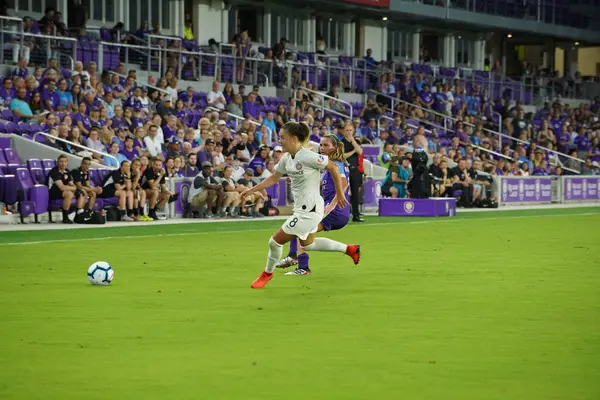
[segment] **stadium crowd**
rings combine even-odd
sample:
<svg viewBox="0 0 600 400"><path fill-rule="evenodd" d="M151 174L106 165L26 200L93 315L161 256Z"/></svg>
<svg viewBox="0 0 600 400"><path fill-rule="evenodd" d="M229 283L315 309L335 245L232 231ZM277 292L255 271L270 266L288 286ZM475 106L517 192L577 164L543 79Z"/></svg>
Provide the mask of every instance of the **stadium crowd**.
<svg viewBox="0 0 600 400"><path fill-rule="evenodd" d="M258 217L268 199L264 192L242 203L238 194L248 185L271 174L281 155L281 148L277 146L279 129L288 121L304 121L312 130L311 141L318 143L325 134L337 135L346 141L346 150L358 175L362 175L364 158L359 145L371 144L383 147L378 159L369 160L389 170L383 194L395 197L409 196L410 160L412 148L423 148L432 156L431 174L440 180L435 189L436 196L452 195L452 187L458 184L470 188L474 201L481 199L482 187L490 182L477 180L476 170L493 175L518 176L561 175L568 171L598 175L600 158L600 122L597 114L600 101L574 109L559 102L548 104L533 113L526 113L524 104L500 98L494 100L481 85L472 85L468 94L464 82L438 80L405 69L400 76L386 71L380 75L376 86L381 95L369 99L356 118L337 118L328 109L344 114L348 109L338 101L340 89L334 84L326 97L313 94L311 84L299 79L292 97L286 100L264 99L258 85L247 91L245 85L222 84L215 80L209 93L198 93L192 87L182 88L176 76L176 65L169 67L163 77L149 76L147 84L140 83L135 70L126 71L123 64L118 65L115 73L98 70L95 62L76 62L73 72L60 67L51 53L46 65L37 65L30 74L28 50L13 47L15 67L11 74L3 78L0 86L0 111L8 110L20 121L37 123L40 130L49 134L46 145L116 168L107 193L119 195L122 219L157 219L156 209L175 199L177 194L168 191L164 180L179 177L194 178L186 216L198 210L203 217L242 215ZM52 27L60 25L60 17L49 9L46 15ZM279 56L285 53L286 40L282 39L271 51ZM351 183L353 193L359 193L362 177L355 176ZM377 65L368 51L364 61ZM500 124L505 137L493 134ZM568 153L572 158L559 157L554 151ZM105 180L102 189L92 188L96 196L104 192ZM150 204L148 216L143 211L145 200ZM353 217L361 220L357 210ZM40 20L36 26L47 26ZM127 178L131 183L119 183Z"/></svg>

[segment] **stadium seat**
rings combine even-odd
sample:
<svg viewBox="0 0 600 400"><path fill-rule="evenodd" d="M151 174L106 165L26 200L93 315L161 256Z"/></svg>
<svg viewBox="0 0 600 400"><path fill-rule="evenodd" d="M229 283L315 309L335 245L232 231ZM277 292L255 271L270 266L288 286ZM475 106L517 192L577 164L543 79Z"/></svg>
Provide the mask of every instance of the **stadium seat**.
<svg viewBox="0 0 600 400"><path fill-rule="evenodd" d="M7 171L12 174L16 173L16 169L22 167L22 165L15 151L11 147L3 150L4 155L0 159L0 165L4 162L7 166Z"/></svg>
<svg viewBox="0 0 600 400"><path fill-rule="evenodd" d="M17 196L19 203L19 210L21 222L24 222L23 218L35 213L35 221L38 222L38 215L47 211L48 205L46 197L42 194L48 191L47 187L34 183L31 177L29 170L25 168L18 168L16 173L17 189L18 189Z"/></svg>
<svg viewBox="0 0 600 400"><path fill-rule="evenodd" d="M30 170L33 168L37 168L41 169L43 168L41 160L37 159L30 159L27 161L27 165Z"/></svg>
<svg viewBox="0 0 600 400"><path fill-rule="evenodd" d="M56 165L56 161L51 159L45 159L43 160L42 161L42 166L45 176L47 176L50 170Z"/></svg>
<svg viewBox="0 0 600 400"><path fill-rule="evenodd" d="M36 184L45 184L45 175L42 168L30 168L30 173L33 180Z"/></svg>

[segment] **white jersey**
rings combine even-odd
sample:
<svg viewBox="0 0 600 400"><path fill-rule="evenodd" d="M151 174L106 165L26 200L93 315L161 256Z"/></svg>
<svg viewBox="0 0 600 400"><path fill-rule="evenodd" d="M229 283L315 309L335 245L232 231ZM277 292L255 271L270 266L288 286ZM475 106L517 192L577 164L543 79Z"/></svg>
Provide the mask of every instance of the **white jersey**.
<svg viewBox="0 0 600 400"><path fill-rule="evenodd" d="M318 154L306 148L302 148L292 157L289 153L285 153L275 168L278 173L287 174L291 181L291 188L294 201L294 213L312 212L316 209L323 210L323 199L320 193L320 181L321 173L328 164L328 157L323 155Z"/></svg>

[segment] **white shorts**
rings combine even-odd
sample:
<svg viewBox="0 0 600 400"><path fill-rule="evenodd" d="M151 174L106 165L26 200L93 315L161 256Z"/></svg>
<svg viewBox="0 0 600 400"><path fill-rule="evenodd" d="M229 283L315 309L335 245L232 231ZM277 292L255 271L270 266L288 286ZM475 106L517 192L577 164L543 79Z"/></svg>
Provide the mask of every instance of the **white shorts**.
<svg viewBox="0 0 600 400"><path fill-rule="evenodd" d="M289 217L282 226L282 230L289 235L293 235L302 240L306 240L309 235L318 231L318 226L324 217L324 213L322 207L314 212L300 213L296 213Z"/></svg>

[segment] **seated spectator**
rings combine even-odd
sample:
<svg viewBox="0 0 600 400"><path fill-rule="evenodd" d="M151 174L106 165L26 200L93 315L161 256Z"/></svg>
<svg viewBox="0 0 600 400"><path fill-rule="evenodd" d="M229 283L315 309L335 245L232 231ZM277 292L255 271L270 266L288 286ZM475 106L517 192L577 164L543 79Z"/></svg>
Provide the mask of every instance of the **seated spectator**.
<svg viewBox="0 0 600 400"><path fill-rule="evenodd" d="M410 159L407 157L403 157L401 165L398 164L398 158L393 156L391 164L381 189L383 195L394 198L403 198L407 197L407 186L410 180Z"/></svg>
<svg viewBox="0 0 600 400"><path fill-rule="evenodd" d="M158 133L158 126L154 125L151 125L148 131L149 135L144 138L144 143L147 150L151 157L157 157L162 158L162 145L157 135ZM161 164L162 166L162 161Z"/></svg>
<svg viewBox="0 0 600 400"><path fill-rule="evenodd" d="M236 209L241 205L240 186L233 178L233 168L230 166L226 166L223 171L223 178L222 183L224 190L224 197L222 209L222 213L228 212L231 217L235 217L239 214ZM227 212L227 207L229 209Z"/></svg>
<svg viewBox="0 0 600 400"><path fill-rule="evenodd" d="M224 110L227 106L227 102L223 94L219 89L219 82L215 80L212 85L212 89L207 95L207 100L208 106L217 108L219 110Z"/></svg>
<svg viewBox="0 0 600 400"><path fill-rule="evenodd" d="M130 161L132 161L137 158L139 158L141 154L139 152L134 146L134 139L132 136L128 136L125 138L123 150L122 148L121 153L121 154Z"/></svg>
<svg viewBox="0 0 600 400"><path fill-rule="evenodd" d="M169 192L166 184L165 171L163 168L163 163L161 159L154 157L150 166L145 169L142 179L142 187L146 192L146 196L149 202L150 211L148 216L155 220L159 220L156 214L157 209L161 208L169 202L176 199L176 197L173 193Z"/></svg>
<svg viewBox="0 0 600 400"><path fill-rule="evenodd" d="M213 165L213 154L212 154L214 150L214 140L210 138L209 138L205 140L204 144L204 148L197 153L198 157L198 161L202 166L206 162L212 163L210 164Z"/></svg>
<svg viewBox="0 0 600 400"><path fill-rule="evenodd" d="M74 222L68 217L72 199L76 196L78 190L73 181L72 174L67 170L68 162L68 158L64 155L58 156L57 165L50 170L47 179L46 184L49 188L49 196L50 200L63 200L62 211L62 223L67 224L71 224ZM80 196L77 200L77 209L83 209L85 204L86 196Z"/></svg>
<svg viewBox="0 0 600 400"><path fill-rule="evenodd" d="M169 178L178 178L183 177L183 174L178 171L175 167L175 158L171 157L167 157L165 163L166 177Z"/></svg>
<svg viewBox="0 0 600 400"><path fill-rule="evenodd" d="M269 159L269 149L265 146L261 146L257 154L253 157L248 166L250 168L254 171L254 176L261 176L266 168L266 163Z"/></svg>
<svg viewBox="0 0 600 400"><path fill-rule="evenodd" d="M88 157L83 157L80 167L71 171L73 181L78 190L75 194L78 198L82 196L88 199L86 210L80 209L76 210L78 215L84 212L84 217L89 216L95 205L96 197L102 193L102 188L94 186L89 177L89 170L91 165L92 159Z"/></svg>
<svg viewBox="0 0 600 400"><path fill-rule="evenodd" d="M451 173L452 191L462 191L461 204L464 207L471 207L473 199L473 187L471 183L471 177L467 168L467 159L461 158L458 162L457 167L453 169Z"/></svg>
<svg viewBox="0 0 600 400"><path fill-rule="evenodd" d="M121 217L121 221L131 222L135 221L133 218L133 191L131 186L130 167L130 163L127 159L121 163L119 168L114 170L104 178L100 197L105 198L110 198L117 197L119 202L118 205Z"/></svg>
<svg viewBox="0 0 600 400"><path fill-rule="evenodd" d="M6 77L2 83L2 87L0 89L0 109L3 109L9 107L11 102L16 96L15 89L13 85L13 81L11 77Z"/></svg>
<svg viewBox="0 0 600 400"><path fill-rule="evenodd" d="M235 94L233 90L233 87L230 82L227 82L224 87L223 92L223 96L224 96L227 103L228 104L232 103L232 102L234 98Z"/></svg>
<svg viewBox="0 0 600 400"><path fill-rule="evenodd" d="M256 95L253 93L249 93L247 101L244 102L243 107L243 111L244 117L253 121L259 121L259 105L256 101Z"/></svg>
<svg viewBox="0 0 600 400"><path fill-rule="evenodd" d="M214 146L214 150L212 154L213 156L213 162L214 168L220 171L224 168L225 164L225 158L222 152L223 150L223 146L221 141L220 140L215 142Z"/></svg>
<svg viewBox="0 0 600 400"><path fill-rule="evenodd" d="M130 170L131 182L131 189L133 193L133 218L139 221L152 221L154 220L146 215L144 209L146 201L146 192L142 188L141 184L143 175L142 168L142 162L140 159L136 159L131 162Z"/></svg>
<svg viewBox="0 0 600 400"><path fill-rule="evenodd" d="M275 174L275 166L276 164L274 160L273 159L269 159L266 163L266 166L263 172L260 177L261 179L265 179L272 175L274 172Z"/></svg>
<svg viewBox="0 0 600 400"><path fill-rule="evenodd" d="M118 142L112 142L109 149L109 155L114 157L104 157L104 165L110 167L119 167L124 161L128 161L127 157L120 153L120 148ZM116 157L116 162L115 160Z"/></svg>
<svg viewBox="0 0 600 400"><path fill-rule="evenodd" d="M194 208L202 210L201 212L201 216L206 216L206 218L213 218L214 216L212 212L213 206L217 206L220 216L225 216L221 209L224 198L224 190L223 185L219 184L212 175L213 173L213 167L211 163L207 161L202 164L202 172L195 177L188 196L188 203ZM186 210L186 214L189 218L191 211L191 209Z"/></svg>
<svg viewBox="0 0 600 400"><path fill-rule="evenodd" d="M264 190L253 193L251 196L246 197L242 202L242 208L241 215L245 215L246 217L250 217L259 218L263 216L259 211L263 206L268 197L265 190ZM236 182L240 185L240 189L244 190L248 188L252 188L254 185L253 179L254 175L254 171L250 168L246 168L243 177ZM254 208L253 210L245 208L248 201L254 204Z"/></svg>
<svg viewBox="0 0 600 400"><path fill-rule="evenodd" d="M198 167L197 166L197 155L194 153L190 153L188 156L188 161L183 171L183 175L186 177L194 177L200 173L200 171Z"/></svg>

